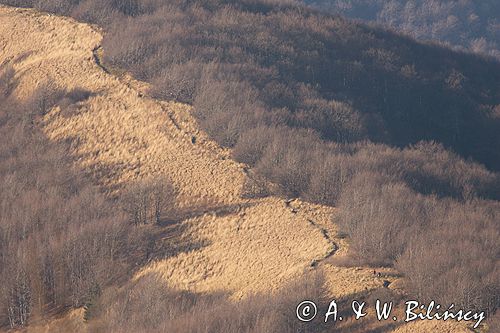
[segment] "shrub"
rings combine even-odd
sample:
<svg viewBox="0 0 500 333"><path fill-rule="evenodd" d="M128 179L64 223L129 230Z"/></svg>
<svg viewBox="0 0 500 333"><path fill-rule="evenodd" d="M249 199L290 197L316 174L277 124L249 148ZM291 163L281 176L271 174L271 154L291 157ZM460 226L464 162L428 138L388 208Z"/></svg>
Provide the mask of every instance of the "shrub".
<svg viewBox="0 0 500 333"><path fill-rule="evenodd" d="M123 207L129 216L129 220L135 225L155 224L159 224L161 221L162 214L172 209L174 198L174 191L171 185L161 180L148 180L137 182L128 186L122 198Z"/></svg>
<svg viewBox="0 0 500 333"><path fill-rule="evenodd" d="M227 333L246 332L292 332L315 331L315 323L302 323L293 316L296 307L303 299L313 299L318 302L324 301L323 281L321 276L313 275L291 284L282 291L268 295L258 294L236 302L229 301L224 294L209 295L193 294L169 289L161 279L154 275L150 275L141 278L117 292L112 289L102 297L100 316L93 324L92 331L97 332L163 332L168 331L197 333L198 332L223 332Z"/></svg>

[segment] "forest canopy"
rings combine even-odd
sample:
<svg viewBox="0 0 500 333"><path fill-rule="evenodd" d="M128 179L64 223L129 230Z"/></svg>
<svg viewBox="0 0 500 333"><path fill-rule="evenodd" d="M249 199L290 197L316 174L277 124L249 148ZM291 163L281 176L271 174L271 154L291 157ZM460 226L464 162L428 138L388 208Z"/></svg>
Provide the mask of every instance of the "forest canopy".
<svg viewBox="0 0 500 333"><path fill-rule="evenodd" d="M420 40L434 41L444 43L457 49L466 50L495 57L500 60L500 3L495 0L464 0L460 1L448 0L388 0L305 0L305 2L318 8L342 15L347 17L381 25L414 37Z"/></svg>

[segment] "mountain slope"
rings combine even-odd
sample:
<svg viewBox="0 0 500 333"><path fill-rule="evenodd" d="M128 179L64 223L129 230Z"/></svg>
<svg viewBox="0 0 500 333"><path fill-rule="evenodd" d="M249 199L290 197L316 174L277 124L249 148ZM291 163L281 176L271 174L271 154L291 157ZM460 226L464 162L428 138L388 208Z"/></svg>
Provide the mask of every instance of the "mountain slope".
<svg viewBox="0 0 500 333"><path fill-rule="evenodd" d="M227 152L206 138L189 114L190 106L171 103L162 103L143 95L141 83L126 78L121 80L107 73L96 63L93 51L99 47L102 37L94 28L69 19L38 13L34 11L0 7L0 64L13 66L17 83L14 92L20 99L26 99L46 84L68 91L78 89L88 92L88 97L68 107L55 107L46 114L41 125L51 140L70 140L73 144L70 154L75 158L75 166L84 170L106 191L119 195L122 189L137 180L154 176L169 179L178 191L176 208L197 214L180 222L186 227L186 233L204 245L189 252L152 263L142 269L137 276L149 272L158 272L170 286L190 291L227 292L235 298L243 297L254 292L275 290L309 270L312 260L321 260L340 247L337 253L346 253L344 240L329 237L336 236L336 227L329 222L334 209L296 201L289 203L277 197L250 200L241 198L242 187L247 176L242 165L230 160ZM326 263L320 266L328 275L332 295L342 296L380 286L381 280L371 274L371 270L366 268L336 268ZM443 325L443 332L449 331L458 332L450 322ZM193 135L198 139L192 144Z"/></svg>
<svg viewBox="0 0 500 333"><path fill-rule="evenodd" d="M469 0L461 1L413 0L409 1L352 0L348 1L340 0L327 1L323 0L306 0L305 2L321 9L337 13L350 18L381 24L414 37L420 40L430 40L442 42L460 49L493 56L500 59L500 19L499 15L500 9L500 4L496 0L482 1Z"/></svg>
<svg viewBox="0 0 500 333"><path fill-rule="evenodd" d="M332 245L306 219L295 216L282 200L275 198L259 200L246 200L239 197L245 176L242 166L227 158L227 153L205 139L203 134L196 130L192 134L175 124L168 114L174 114L178 118L184 117L189 126L195 126L186 111L187 106L176 104L162 104L146 97L126 84L106 73L95 64L92 52L100 43L101 36L89 26L78 24L71 20L39 14L28 10L2 9L1 31L3 48L0 55L2 62L9 59L15 70L18 83L15 92L20 98L30 95L42 84L48 81L62 89L81 89L91 92L91 98L79 103L69 115L58 107L46 115L43 125L46 133L52 140L74 140L73 153L78 165L103 186L114 191L136 180L155 176L168 178L178 191L176 206L180 209L202 211L200 217L186 221L198 238L209 239L211 244L200 250L187 254L188 258L178 258L172 267L189 264L189 267L210 266L219 281L205 291L225 289L224 281L237 281L236 275L242 280L226 289L231 292L254 291L251 286L267 289L277 287L281 280L297 275L313 260L321 258L332 250ZM176 270L178 281L192 280L196 277L188 269ZM199 284L207 283L201 280L188 282L185 287L196 290ZM217 219L217 210L229 209L228 217ZM257 281L250 271L257 276L269 275L267 279ZM247 265L233 266L232 260L241 261ZM197 135L196 144L191 143L191 135ZM327 220L331 211L324 207ZM276 256L275 262L265 256ZM236 207L236 212L232 212L230 205ZM42 41L33 45L32 40Z"/></svg>

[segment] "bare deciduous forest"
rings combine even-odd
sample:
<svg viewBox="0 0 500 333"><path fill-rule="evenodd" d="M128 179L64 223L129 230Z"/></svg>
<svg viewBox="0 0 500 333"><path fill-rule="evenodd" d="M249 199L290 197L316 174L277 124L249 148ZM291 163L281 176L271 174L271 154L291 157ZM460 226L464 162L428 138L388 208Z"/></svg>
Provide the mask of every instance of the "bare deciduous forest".
<svg viewBox="0 0 500 333"><path fill-rule="evenodd" d="M124 222L123 215L93 187L86 184L83 177L72 170L63 145L50 144L36 126L40 117L55 101L49 101L46 96L54 98L55 94L39 91L28 104L21 104L9 97L9 86L15 84L9 73L9 68L2 68L0 82L0 132L3 138L0 148L0 181L2 190L0 196L0 273L2 284L0 291L0 325L14 327L27 325L32 318L45 316L70 306L79 307L97 298L104 287L115 277L116 271L122 271L122 263L129 236L129 228Z"/></svg>
<svg viewBox="0 0 500 333"><path fill-rule="evenodd" d="M500 58L500 22L498 16L500 9L500 4L496 0L484 1L467 0L463 1L409 0L398 1L362 0L306 0L305 2L319 8L343 15L348 17L382 25L412 36L421 40L436 41L444 43L458 49L466 50Z"/></svg>
<svg viewBox="0 0 500 333"><path fill-rule="evenodd" d="M338 207L340 213L333 218L350 240L353 260L357 263L393 266L406 276L408 292L417 297L495 313L500 305L500 88L500 63L495 60L455 51L439 46L419 43L399 35L312 10L292 1L247 0L236 2L219 0L187 1L137 0L123 1L2 0L5 4L30 6L103 26L107 33L103 43L105 66L129 70L136 78L152 83L152 96L193 104L199 124L221 145L231 147L234 159L248 164L259 175L280 186L279 194ZM47 104L36 95L29 106L9 99L9 69L3 69L0 125L4 140L1 147L0 248L0 273L5 283L0 290L0 319L3 325L20 326L59 307L93 304L96 330L146 330L203 331L200 323L220 332L294 332L299 329L277 310L302 296L257 299L275 309L263 315L249 302L235 309L218 296L204 298L165 290L175 300L154 298L161 287L152 276L115 293L104 290L116 272L130 264L122 257L130 246L130 229L156 223L165 199L157 193L174 193L167 183L138 184L126 197L111 203L70 168L62 146L51 145L33 125ZM173 321L174 315L159 319L159 312L177 313L200 308L204 320L185 317ZM238 327L216 326L232 315L240 318ZM155 300L152 311L145 311L144 298ZM109 311L98 311L105 304L114 304Z"/></svg>

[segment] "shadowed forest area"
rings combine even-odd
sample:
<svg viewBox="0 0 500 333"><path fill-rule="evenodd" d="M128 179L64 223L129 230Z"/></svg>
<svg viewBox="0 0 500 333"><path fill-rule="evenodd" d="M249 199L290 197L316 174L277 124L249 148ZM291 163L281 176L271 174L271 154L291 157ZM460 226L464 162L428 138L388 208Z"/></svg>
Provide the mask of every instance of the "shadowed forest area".
<svg viewBox="0 0 500 333"><path fill-rule="evenodd" d="M451 303L470 309L486 310L491 316L500 306L500 127L500 63L491 59L455 51L439 46L418 43L409 38L310 9L292 1L254 0L234 1L212 0L189 1L135 0L123 1L1 0L6 4L27 6L66 15L105 27L103 64L111 70L123 69L152 84L151 94L158 98L190 103L201 126L221 145L232 148L233 158L249 165L259 175L280 186L279 194L339 207L334 221L350 239L352 258L355 263L395 266L406 278L408 291L420 299ZM32 183L18 189L20 200L30 200L49 188L54 188L54 203L62 197L88 220L83 231L78 218L64 218L63 207L47 209L57 218L22 224L10 215L8 208L15 201L3 193L2 231L8 240L15 236L12 249L20 257L7 272L25 275L30 261L45 262L30 256L41 251L19 251L17 246L38 246L44 240L30 241L35 235L31 228L57 228L61 243L48 243L54 251L81 246L67 234L73 228L95 240L104 239L103 230L110 229L106 241L91 248L103 252L110 263L117 261L113 253L125 240L129 224L123 225L103 198L93 200L103 205L90 212L82 209L82 199L100 195L85 187L78 176L68 176L76 185L67 189L67 183L37 187L37 176L51 184L50 163L64 164L60 155L40 154L37 144L26 145L29 149L20 151L19 143L4 143L2 163L7 165L1 175L14 184L18 183L8 170L8 161L27 158L39 172L20 179ZM18 133L23 140L43 140L23 132L32 129L25 120L8 120L14 117L6 108L1 122L3 130ZM90 265L93 279L84 279L89 292L95 281L106 281L106 269L114 266L98 261ZM143 208L128 204L134 224L141 225L145 215L155 220L156 214L140 213ZM82 304L81 296L73 296L72 285L62 283L65 303ZM80 284L68 264L61 262L64 281ZM151 294L151 285L138 283L137 295ZM118 323L124 312L117 309L104 314ZM21 293L28 280L16 279L24 283L1 291ZM126 307L131 298L116 296L116 306ZM12 104L24 114L29 114L34 107ZM65 256L53 252L46 254L62 260L73 252L64 250ZM160 309L170 308L171 304L159 304ZM259 189L253 195L261 195L267 191ZM154 329L164 326L156 320ZM186 309L195 306L187 300ZM94 258L98 252L84 257Z"/></svg>
<svg viewBox="0 0 500 333"><path fill-rule="evenodd" d="M500 2L493 0L464 0L460 1L416 0L393 0L389 1L373 0L306 0L305 2L319 8L351 18L357 19L367 22L379 24L407 34L421 40L436 41L444 43L455 48L492 56L500 59L500 20L498 14L500 10Z"/></svg>

